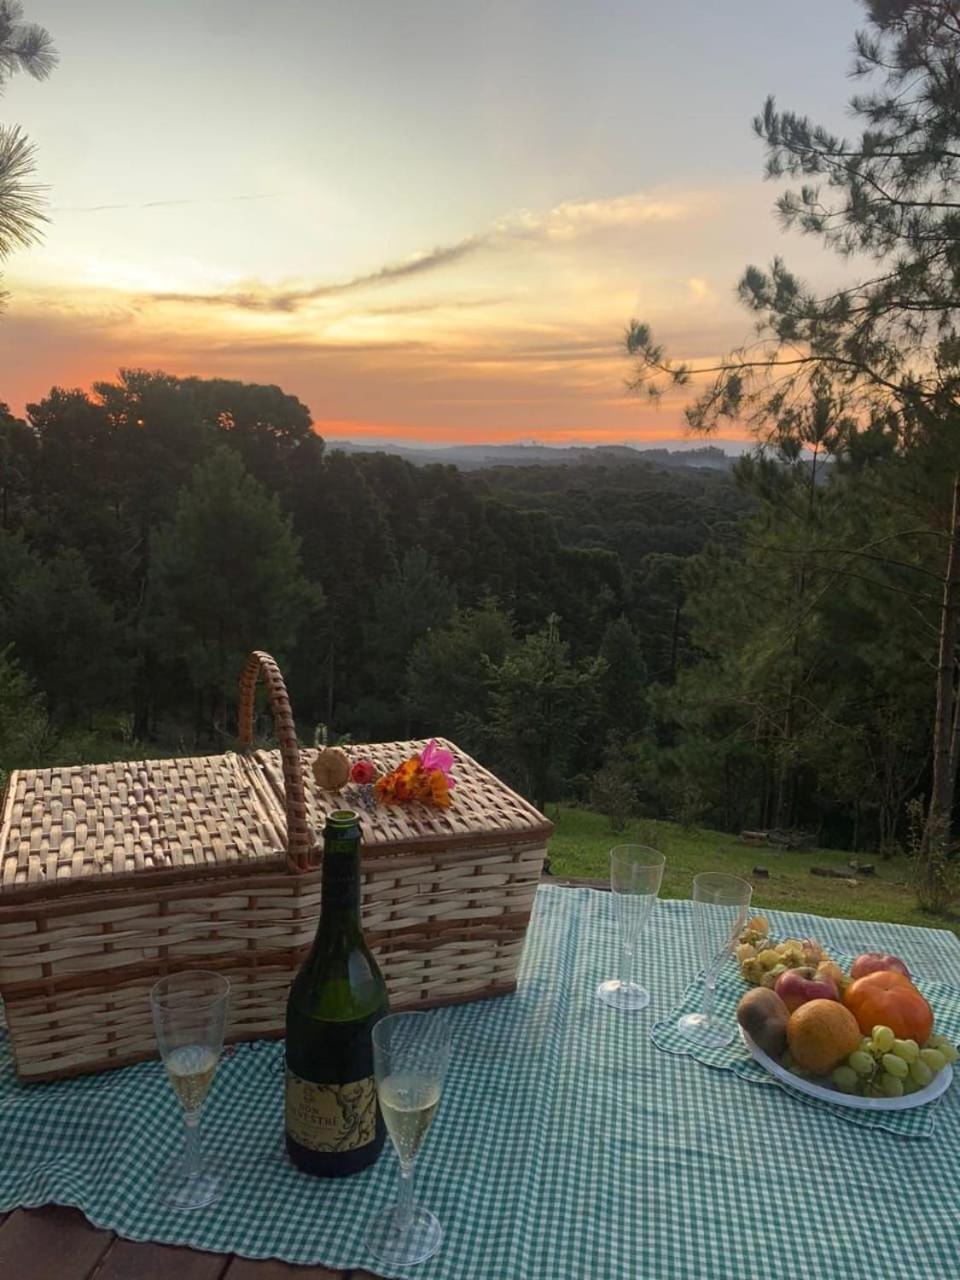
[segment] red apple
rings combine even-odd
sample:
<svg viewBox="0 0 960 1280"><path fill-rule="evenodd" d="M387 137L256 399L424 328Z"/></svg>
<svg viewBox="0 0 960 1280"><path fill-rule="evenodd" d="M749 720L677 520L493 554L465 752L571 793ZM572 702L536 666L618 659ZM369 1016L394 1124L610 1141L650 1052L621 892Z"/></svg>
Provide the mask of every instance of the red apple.
<svg viewBox="0 0 960 1280"><path fill-rule="evenodd" d="M855 980L875 972L886 971L898 972L910 980L911 975L905 963L896 956L877 952L860 954L854 961L851 970L851 978Z"/></svg>
<svg viewBox="0 0 960 1280"><path fill-rule="evenodd" d="M839 1000L839 994L837 986L830 978L824 977L817 978L813 968L799 968L785 971L778 979L773 989L791 1012L811 1000L820 999Z"/></svg>

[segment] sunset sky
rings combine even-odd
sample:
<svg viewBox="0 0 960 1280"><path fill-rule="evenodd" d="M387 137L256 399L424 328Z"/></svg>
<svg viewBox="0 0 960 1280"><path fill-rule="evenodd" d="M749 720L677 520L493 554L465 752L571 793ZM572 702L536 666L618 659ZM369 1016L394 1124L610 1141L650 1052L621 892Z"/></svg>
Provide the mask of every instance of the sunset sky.
<svg viewBox="0 0 960 1280"><path fill-rule="evenodd" d="M62 63L46 83L17 76L0 104L0 119L19 123L39 146L39 177L49 185L50 223L42 246L15 255L4 270L12 300L0 324L0 396L19 412L53 385L85 386L125 365L277 383L306 402L324 435L415 441L638 442L682 437L679 401L655 407L625 395L621 334L631 316L647 320L676 356L707 360L748 335L750 322L732 297L741 268L779 252L811 277L828 282L839 269L812 244L780 232L771 211L777 188L761 180L763 151L749 124L768 94L841 130L844 126L850 44L863 10L851 0L728 0L482 0L88 0L25 0L26 17L51 29Z"/></svg>

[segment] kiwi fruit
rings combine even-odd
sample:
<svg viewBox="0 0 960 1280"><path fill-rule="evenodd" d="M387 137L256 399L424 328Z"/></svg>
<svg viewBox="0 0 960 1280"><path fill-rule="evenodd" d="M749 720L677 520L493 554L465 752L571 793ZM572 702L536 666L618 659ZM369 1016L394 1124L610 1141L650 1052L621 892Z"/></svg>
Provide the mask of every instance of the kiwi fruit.
<svg viewBox="0 0 960 1280"><path fill-rule="evenodd" d="M737 1010L738 1021L754 1043L771 1057L779 1059L785 1050L787 1043L787 1026L790 1016L789 1010L779 995L767 988L757 987L746 993L740 1001Z"/></svg>

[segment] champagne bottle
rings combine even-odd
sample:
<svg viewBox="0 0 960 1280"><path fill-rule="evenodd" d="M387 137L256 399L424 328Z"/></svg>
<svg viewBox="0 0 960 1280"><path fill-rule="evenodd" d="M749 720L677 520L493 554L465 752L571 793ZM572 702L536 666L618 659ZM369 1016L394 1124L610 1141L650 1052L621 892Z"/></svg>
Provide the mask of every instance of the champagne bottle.
<svg viewBox="0 0 960 1280"><path fill-rule="evenodd" d="M371 1035L374 1024L389 1011L386 987L378 965L363 938L360 923L360 830L357 814L347 810L330 813L324 831L321 914L313 947L291 985L286 1013L286 1147L292 1161L303 1170L319 1176L342 1176L361 1170L378 1158L386 1132L376 1097Z"/></svg>

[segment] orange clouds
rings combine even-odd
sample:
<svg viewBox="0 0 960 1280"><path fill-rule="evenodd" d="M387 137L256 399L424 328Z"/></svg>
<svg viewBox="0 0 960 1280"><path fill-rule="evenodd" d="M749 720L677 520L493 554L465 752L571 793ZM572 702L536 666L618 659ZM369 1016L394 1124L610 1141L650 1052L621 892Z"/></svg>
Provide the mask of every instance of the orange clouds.
<svg viewBox="0 0 960 1280"><path fill-rule="evenodd" d="M728 289L719 287L718 249L742 236L741 193L662 191L565 202L548 209L511 211L475 233L350 272L269 282L226 273L197 259L125 259L111 243L77 257L53 234L46 249L19 258L0 359L0 394L18 410L56 384L85 386L126 366L275 383L305 400L324 435L457 442L520 440L622 442L675 440L683 436L682 396L667 397L658 407L624 393L630 368L621 348L624 325L635 314L649 320L677 358L713 359L742 338L747 326Z"/></svg>

